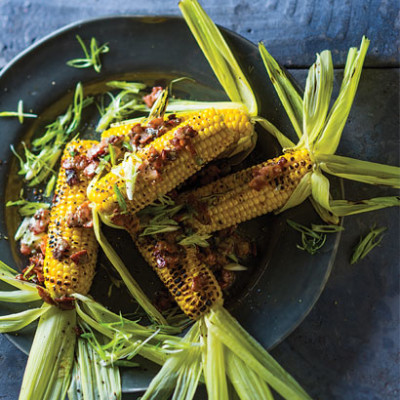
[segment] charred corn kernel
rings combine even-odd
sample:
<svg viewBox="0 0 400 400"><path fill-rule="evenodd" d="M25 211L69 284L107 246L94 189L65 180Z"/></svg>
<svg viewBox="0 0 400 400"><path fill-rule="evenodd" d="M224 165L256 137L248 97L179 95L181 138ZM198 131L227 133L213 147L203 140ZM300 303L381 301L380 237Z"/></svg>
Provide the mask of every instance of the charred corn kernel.
<svg viewBox="0 0 400 400"><path fill-rule="evenodd" d="M99 212L106 214L110 214L120 207L119 196L115 189L115 184L123 196L126 204L127 212L134 214L161 196L169 192L196 172L201 169L203 165L216 158L234 145L241 138L253 134L253 127L247 117L242 111L235 109L222 110L208 109L195 113L191 113L189 118L162 136L154 140L151 144L135 153L135 156L128 159L138 170L132 200L128 200L124 178L121 174L117 175L115 170L110 172L93 185L89 191L89 198L95 205ZM166 154L166 160L159 170L154 171L154 164L148 163L152 155L156 150L156 158L160 159L163 151L169 151L170 157ZM188 142L179 141L179 133L184 129L191 129L197 133ZM227 128L226 121L232 117L231 128ZM242 118L246 121L241 129Z"/></svg>
<svg viewBox="0 0 400 400"><path fill-rule="evenodd" d="M72 169L66 170L63 166L66 160L71 158L71 154L82 156L97 142L93 141L78 141L71 142L67 145L63 155L53 202L48 230L48 238L46 244L44 263L44 268L45 285L51 297L57 299L76 293L87 294L91 286L94 274L97 255L97 244L94 234L93 229L81 226L71 226L69 215L76 215L77 211L81 212L80 218L81 224L89 223L91 217L90 210L86 210L86 215L89 219L85 219L83 207L88 204L86 192L90 179L83 174L82 170L78 171ZM71 182L71 173L76 174Z"/></svg>
<svg viewBox="0 0 400 400"><path fill-rule="evenodd" d="M190 202L189 196L204 204L200 211L205 213L205 218L191 220L191 226L197 233L211 233L237 224L279 209L285 204L305 174L311 171L312 165L309 155L305 149L285 154L258 165L231 175L186 194L181 195L178 202L182 203Z"/></svg>
<svg viewBox="0 0 400 400"><path fill-rule="evenodd" d="M214 275L205 264L201 263L197 258L195 249L188 247L180 247L179 261L171 265L162 266L159 259L155 253L155 245L153 240L148 238L137 238L134 234L133 237L139 250L145 259L152 267L184 313L190 318L196 320L209 311L214 306L223 305L223 298L221 289Z"/></svg>

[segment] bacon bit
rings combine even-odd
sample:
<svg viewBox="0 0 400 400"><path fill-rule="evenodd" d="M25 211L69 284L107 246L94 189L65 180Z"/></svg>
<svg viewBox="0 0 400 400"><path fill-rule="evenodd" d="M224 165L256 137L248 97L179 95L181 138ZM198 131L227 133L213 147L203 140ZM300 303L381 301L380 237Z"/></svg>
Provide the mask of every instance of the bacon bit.
<svg viewBox="0 0 400 400"><path fill-rule="evenodd" d="M268 181L277 177L281 175L284 167L287 161L283 156L276 162L278 163L272 162L265 166L260 168L255 168L253 171L253 178L248 185L253 189L259 191L268 185Z"/></svg>
<svg viewBox="0 0 400 400"><path fill-rule="evenodd" d="M112 135L107 138L103 139L108 146L108 144L115 145L120 145L124 140L125 136L123 135Z"/></svg>
<svg viewBox="0 0 400 400"><path fill-rule="evenodd" d="M81 250L71 255L70 258L74 263L78 265L86 263L89 261L89 258L87 250Z"/></svg>
<svg viewBox="0 0 400 400"><path fill-rule="evenodd" d="M199 260L203 262L209 266L215 266L217 259L215 252L214 252L208 247L204 247L206 248L201 248L201 252L199 248L199 250L197 256L199 259Z"/></svg>
<svg viewBox="0 0 400 400"><path fill-rule="evenodd" d="M102 140L99 144L96 144L91 147L87 152L87 155L88 159L93 160L105 155L108 154L108 143Z"/></svg>
<svg viewBox="0 0 400 400"><path fill-rule="evenodd" d="M161 312L165 311L169 309L176 304L173 297L166 291L159 291L155 293L155 299L153 303L157 309Z"/></svg>
<svg viewBox="0 0 400 400"><path fill-rule="evenodd" d="M73 158L69 158L63 159L61 166L65 169L69 169L82 170L87 166L89 161L87 156L83 155L75 155Z"/></svg>
<svg viewBox="0 0 400 400"><path fill-rule="evenodd" d="M21 254L25 256L29 256L32 252L32 250L29 246L24 243L21 242L20 245L20 250Z"/></svg>
<svg viewBox="0 0 400 400"><path fill-rule="evenodd" d="M39 234L45 232L47 229L48 225L50 221L50 211L46 209L39 209L34 215L34 221L30 224L29 229L29 230L35 234Z"/></svg>
<svg viewBox="0 0 400 400"><path fill-rule="evenodd" d="M146 104L148 108L151 108L154 104L157 99L160 95L163 89L163 88L159 86L156 86L152 88L152 92L150 94L143 96L143 100Z"/></svg>
<svg viewBox="0 0 400 400"><path fill-rule="evenodd" d="M92 214L89 201L86 201L77 207L76 212L67 214L67 223L68 227L80 227L89 228L93 227Z"/></svg>
<svg viewBox="0 0 400 400"><path fill-rule="evenodd" d="M195 137L199 133L194 130L191 126L187 125L177 129L175 133L173 138L169 141L172 146L178 151L184 149L188 150L193 156L196 155L196 151L192 143L191 139Z"/></svg>
<svg viewBox="0 0 400 400"><path fill-rule="evenodd" d="M141 135L135 135L136 141L135 139L135 144L136 146L141 145L145 145L153 140L153 139L156 135L148 129L146 129L146 131ZM138 140L138 144L137 142Z"/></svg>
<svg viewBox="0 0 400 400"><path fill-rule="evenodd" d="M44 235L40 243L40 250L43 256L44 254L45 256L46 244L47 246L48 235L46 235L48 234Z"/></svg>
<svg viewBox="0 0 400 400"><path fill-rule="evenodd" d="M74 169L74 165L73 158L65 158L67 159L63 159L61 163L61 167L67 170L70 169Z"/></svg>
<svg viewBox="0 0 400 400"><path fill-rule="evenodd" d="M65 310L71 310L75 308L75 300L73 297L63 296L62 297L53 299L55 305L59 307L60 309Z"/></svg>
<svg viewBox="0 0 400 400"><path fill-rule="evenodd" d="M64 239L60 238L58 238L57 243L56 242L54 249L53 247L52 253L54 258L60 261L65 257L68 252L70 248L70 246L68 242Z"/></svg>
<svg viewBox="0 0 400 400"><path fill-rule="evenodd" d="M195 292L198 292L202 290L207 283L208 281L207 277L202 273L201 273L198 275L193 277L190 289Z"/></svg>
<svg viewBox="0 0 400 400"><path fill-rule="evenodd" d="M44 255L41 253L37 253L35 254L29 258L29 262L31 266L33 265L36 267L43 267ZM24 274L29 267L28 267L23 270Z"/></svg>
<svg viewBox="0 0 400 400"><path fill-rule="evenodd" d="M156 129L163 125L164 121L162 117L152 118L148 123L148 126L151 128Z"/></svg>
<svg viewBox="0 0 400 400"><path fill-rule="evenodd" d="M131 129L129 136L131 140L132 145L136 147L143 147L147 144L151 142L156 138L161 136L181 122L181 119L177 118L173 113L174 118L170 118L165 121L160 117L150 120L146 126L143 126L139 123L135 124Z"/></svg>
<svg viewBox="0 0 400 400"><path fill-rule="evenodd" d="M169 243L165 241L158 241L155 246L153 253L153 255L156 259L157 264L158 268L173 267L178 263L179 259L179 250L175 243Z"/></svg>
<svg viewBox="0 0 400 400"><path fill-rule="evenodd" d="M163 123L168 127L174 127L178 125L182 122L182 119L177 117L176 118L176 114L171 114L168 116L168 120Z"/></svg>
<svg viewBox="0 0 400 400"><path fill-rule="evenodd" d="M211 218L208 212L208 207L206 203L199 200L193 195L189 195L187 199L187 203L195 210L195 217L198 221L204 225L207 225L211 223Z"/></svg>
<svg viewBox="0 0 400 400"><path fill-rule="evenodd" d="M233 282L234 284L235 277L235 273L232 271L230 271L223 269L221 271L220 277L218 280L218 282L222 290L225 290L232 286Z"/></svg>
<svg viewBox="0 0 400 400"><path fill-rule="evenodd" d="M40 259L36 262L38 262L38 266L34 266L33 262L31 261L33 257L31 257L30 261L32 264L22 270L22 272L15 277L16 279L32 283L39 285L43 285L45 280L44 277L42 265L43 265L43 257L41 254L41 260ZM41 265L40 264L41 261Z"/></svg>
<svg viewBox="0 0 400 400"><path fill-rule="evenodd" d="M99 165L99 161L93 160L95 161L90 162L83 171L83 173L86 177L91 178L95 177L96 171Z"/></svg>
<svg viewBox="0 0 400 400"><path fill-rule="evenodd" d="M56 304L46 289L42 287L38 286L37 289L39 295L42 299L45 302L51 305L56 305Z"/></svg>
<svg viewBox="0 0 400 400"><path fill-rule="evenodd" d="M66 176L66 181L69 186L73 186L80 183L77 172L75 169L67 169L65 170Z"/></svg>

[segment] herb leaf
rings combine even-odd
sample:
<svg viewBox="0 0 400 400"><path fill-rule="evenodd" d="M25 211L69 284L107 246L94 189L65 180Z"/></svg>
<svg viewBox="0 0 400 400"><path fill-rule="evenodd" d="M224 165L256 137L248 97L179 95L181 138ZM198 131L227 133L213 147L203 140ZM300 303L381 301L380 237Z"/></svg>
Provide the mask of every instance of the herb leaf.
<svg viewBox="0 0 400 400"><path fill-rule="evenodd" d="M379 245L383 238L382 233L388 229L386 227L378 228L373 227L369 233L363 238L361 238L359 244L355 248L352 256L350 262L352 264L354 264L361 260L372 250Z"/></svg>
<svg viewBox="0 0 400 400"><path fill-rule="evenodd" d="M209 247L209 244L207 240L211 238L211 234L195 234L197 233L190 235L185 237L178 242L180 245L185 246L194 246L205 247Z"/></svg>
<svg viewBox="0 0 400 400"><path fill-rule="evenodd" d="M71 134L76 131L81 120L81 114L83 109L94 101L92 97L83 98L83 90L82 85L78 82L75 91L73 104L69 106L64 115L60 115L56 120L47 126L44 134L39 137L32 142L33 147L30 150L22 141L25 161L14 149L11 144L10 148L19 160L20 166L19 175L24 175L25 180L29 181L28 186L35 186L45 180L50 173L54 173L53 168L61 155L64 144L68 141Z"/></svg>
<svg viewBox="0 0 400 400"><path fill-rule="evenodd" d="M24 117L29 118L36 118L37 116L36 114L28 113L24 113L23 110L23 101L19 100L18 104L18 108L17 111L4 111L0 112L0 117L18 117L18 119L21 125L23 123Z"/></svg>
<svg viewBox="0 0 400 400"><path fill-rule="evenodd" d="M127 211L127 206L124 198L122 194L117 185L118 184L114 184L113 189L117 197L117 200L120 208L125 214Z"/></svg>
<svg viewBox="0 0 400 400"><path fill-rule="evenodd" d="M80 58L69 60L66 65L76 68L88 68L93 67L98 74L101 70L102 64L101 65L100 55L109 52L108 42L104 44L99 47L96 39L92 36L90 43L90 53L88 50L84 42L80 36L76 34L76 38L81 46L85 56L84 58Z"/></svg>
<svg viewBox="0 0 400 400"><path fill-rule="evenodd" d="M287 222L289 226L301 233L302 244L296 247L300 249L306 251L312 255L316 254L318 250L322 248L326 241L326 233L333 233L338 232L344 230L344 228L340 226L332 225L312 225L311 229L307 227L288 219Z"/></svg>
<svg viewBox="0 0 400 400"><path fill-rule="evenodd" d="M24 200L20 199L22 200L13 201L9 201L6 203L6 207L17 206L19 207L19 214L24 217L31 216L35 214L37 210L44 209L48 209L50 206L50 204L46 203L35 202L31 202L27 200Z"/></svg>

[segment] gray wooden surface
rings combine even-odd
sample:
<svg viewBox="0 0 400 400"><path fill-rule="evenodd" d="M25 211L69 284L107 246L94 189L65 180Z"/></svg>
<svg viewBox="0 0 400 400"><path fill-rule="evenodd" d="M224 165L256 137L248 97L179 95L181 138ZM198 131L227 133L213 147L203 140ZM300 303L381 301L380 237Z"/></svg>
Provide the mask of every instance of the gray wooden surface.
<svg viewBox="0 0 400 400"><path fill-rule="evenodd" d="M273 351L273 355L299 380L315 399L372 400L398 400L400 391L399 378L399 214L398 210L392 209L372 213L367 216L354 216L345 220L345 231L331 277L317 305L297 330ZM359 44L362 34L367 34L372 41L356 99L339 153L374 161L399 165L399 30L400 26L398 1L385 0L354 1L322 0L271 0L259 1L229 0L225 1L203 0L202 4L215 21L255 42L263 40L271 52L300 81L304 81L306 76L305 66L312 64L316 52L328 48L332 50L336 67L343 65L347 48ZM176 0L131 1L77 0L0 0L0 68L26 47L58 28L76 20L102 15L133 14L179 15ZM0 335L0 400L16 400L27 357ZM389 228L381 246L360 263L352 267L348 262L352 247L357 243L360 234L365 234L374 223ZM346 184L347 197L356 199L382 194L382 189L364 185ZM336 87L341 76L341 69L335 72ZM126 395L124 399L135 398Z"/></svg>
<svg viewBox="0 0 400 400"><path fill-rule="evenodd" d="M201 3L215 22L238 33L253 42L264 41L270 51L277 55L278 61L287 66L298 67L308 66L313 62L315 53L326 48L334 49L337 56L336 61L337 65L343 65L348 47L358 44L363 34L373 40L366 66L398 66L398 51L400 44L398 2L394 0L223 0L203 0ZM140 15L180 15L177 5L178 0L114 0L110 1L98 0L0 0L0 67L13 56L45 35L66 24L82 19L105 15L127 14Z"/></svg>

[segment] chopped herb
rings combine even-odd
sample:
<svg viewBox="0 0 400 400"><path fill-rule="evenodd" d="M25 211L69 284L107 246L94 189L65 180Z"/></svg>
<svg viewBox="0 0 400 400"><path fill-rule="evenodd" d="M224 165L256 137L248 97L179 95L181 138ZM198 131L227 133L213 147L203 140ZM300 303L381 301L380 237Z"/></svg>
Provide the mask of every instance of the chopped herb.
<svg viewBox="0 0 400 400"><path fill-rule="evenodd" d="M144 229L140 236L153 235L159 233L171 232L180 229L179 225L173 218L183 207L183 205L176 205L174 201L170 197L166 196L161 196L157 201L143 209L138 214L141 219L146 216L152 217L148 223L143 223Z"/></svg>
<svg viewBox="0 0 400 400"><path fill-rule="evenodd" d="M127 206L124 198L117 185L118 184L114 184L113 188L115 193L117 197L117 200L120 208L125 214L127 211Z"/></svg>
<svg viewBox="0 0 400 400"><path fill-rule="evenodd" d="M203 234L203 235L195 233L182 239L178 243L183 246L191 246L208 247L209 245L208 241L207 240L211 238L211 235L207 234Z"/></svg>
<svg viewBox="0 0 400 400"><path fill-rule="evenodd" d="M239 261L237 257L234 253L230 253L229 255L228 253L228 258L229 258L236 263L239 263Z"/></svg>
<svg viewBox="0 0 400 400"><path fill-rule="evenodd" d="M125 141L122 142L122 146L125 147L128 151L133 152L133 147L130 141L123 140Z"/></svg>
<svg viewBox="0 0 400 400"><path fill-rule="evenodd" d="M109 81L111 82L107 82L107 87L108 86L115 89L120 89L128 91L132 93L136 93L136 94L140 93L140 91L146 88L146 84L136 82L118 81Z"/></svg>
<svg viewBox="0 0 400 400"><path fill-rule="evenodd" d="M301 233L302 244L297 246L297 248L306 251L312 255L317 254L318 250L322 248L326 241L326 233L332 233L337 232L343 230L343 227L338 227L334 225L313 225L313 228L311 229L307 227L288 219L287 222L289 226Z"/></svg>
<svg viewBox="0 0 400 400"><path fill-rule="evenodd" d="M344 227L343 226L335 225L318 225L312 224L311 227L312 231L322 233L334 233L342 231L344 231Z"/></svg>
<svg viewBox="0 0 400 400"><path fill-rule="evenodd" d="M0 112L0 117L17 117L21 125L23 122L25 117L28 118L36 118L37 116L36 114L26 113L23 112L23 101L19 100L18 104L18 108L16 112L14 111L6 111Z"/></svg>
<svg viewBox="0 0 400 400"><path fill-rule="evenodd" d="M45 180L50 173L55 173L53 168L61 155L64 144L69 140L69 136L78 128L81 118L82 109L93 102L93 98L83 98L83 92L82 85L78 83L75 91L73 104L69 106L65 114L60 116L53 122L46 126L46 132L32 142L33 147L30 149L22 142L25 160L17 153L11 144L11 149L18 159L20 163L20 169L18 174L23 175L26 180L29 181L28 186L35 186Z"/></svg>
<svg viewBox="0 0 400 400"><path fill-rule="evenodd" d="M113 148L112 144L108 144L108 148L110 156L111 164L113 166L117 165L116 164L116 156L114 146Z"/></svg>
<svg viewBox="0 0 400 400"><path fill-rule="evenodd" d="M90 45L90 53L88 50L84 42L79 35L76 35L76 38L81 46L85 56L84 58L80 58L69 60L66 65L76 68L88 68L93 67L98 74L101 70L102 64L101 65L100 55L109 52L108 42L98 47L97 40L93 37L91 38Z"/></svg>
<svg viewBox="0 0 400 400"><path fill-rule="evenodd" d="M31 271L32 271L35 266L35 264L32 264L25 272L23 275L24 278L27 279L27 277Z"/></svg>
<svg viewBox="0 0 400 400"><path fill-rule="evenodd" d="M6 207L17 206L19 207L19 214L24 217L33 216L36 212L37 211L41 209L48 209L51 205L47 203L31 202L26 200L22 200L13 201L9 201L6 203Z"/></svg>
<svg viewBox="0 0 400 400"><path fill-rule="evenodd" d="M45 189L44 196L46 197L50 197L53 191L54 187L56 183L56 175L52 175L52 176L48 182Z"/></svg>
<svg viewBox="0 0 400 400"><path fill-rule="evenodd" d="M145 89L147 85L134 82L112 81L107 84L108 85L114 88L122 89L118 94L114 95L110 92L108 92L102 97L101 102L98 107L101 117L96 127L96 131L100 131L108 128L110 124L124 120L126 120L134 111L146 111L146 108L142 100L143 94L140 90ZM105 96L107 96L110 100L107 106L104 105L105 101Z"/></svg>
<svg viewBox="0 0 400 400"><path fill-rule="evenodd" d="M381 243L383 238L382 233L388 229L386 227L378 228L373 227L369 233L363 238L361 238L359 244L355 248L352 256L350 262L352 264L354 264L361 260L372 250Z"/></svg>
<svg viewBox="0 0 400 400"><path fill-rule="evenodd" d="M100 174L109 163L110 159L110 155L106 155L100 160L99 164L96 169L95 172L96 175Z"/></svg>
<svg viewBox="0 0 400 400"><path fill-rule="evenodd" d="M222 268L229 271L244 271L248 269L248 268L240 264L236 263L229 263Z"/></svg>

